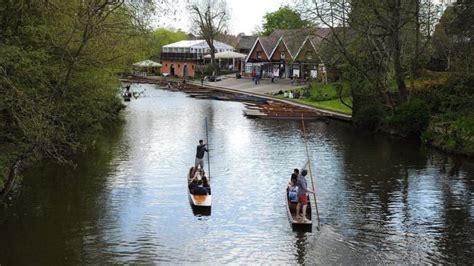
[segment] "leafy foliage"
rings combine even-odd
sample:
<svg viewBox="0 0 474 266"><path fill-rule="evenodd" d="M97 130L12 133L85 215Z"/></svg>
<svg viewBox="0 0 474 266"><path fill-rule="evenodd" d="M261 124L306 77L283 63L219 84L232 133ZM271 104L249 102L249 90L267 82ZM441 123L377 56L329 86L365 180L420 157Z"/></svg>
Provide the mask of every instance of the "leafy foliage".
<svg viewBox="0 0 474 266"><path fill-rule="evenodd" d="M361 128L368 130L374 130L381 125L385 115L383 108L380 104L377 103L367 104L368 105L361 106L357 113L353 114L353 120L356 125Z"/></svg>
<svg viewBox="0 0 474 266"><path fill-rule="evenodd" d="M424 101L416 99L399 107L396 111L394 115L391 120L391 124L400 130L401 134L407 136L420 136L422 132L426 130L429 124L430 117L430 113L428 105Z"/></svg>
<svg viewBox="0 0 474 266"><path fill-rule="evenodd" d="M307 21L302 19L300 14L294 10L287 6L282 6L277 11L268 13L265 14L263 24L263 30L262 34L266 36L270 35L274 31L278 29L301 29L311 24Z"/></svg>
<svg viewBox="0 0 474 266"><path fill-rule="evenodd" d="M146 19L146 14L152 1L59 1L0 0L0 90L2 94L0 101L0 146L9 146L10 161L31 161L47 157L62 162L67 161L68 156L84 149L88 138L95 135L101 129L104 122L118 119L118 113L122 106L118 93L119 84L116 74L125 70L141 53L142 47L136 44L138 39L143 39L147 32L139 17Z"/></svg>

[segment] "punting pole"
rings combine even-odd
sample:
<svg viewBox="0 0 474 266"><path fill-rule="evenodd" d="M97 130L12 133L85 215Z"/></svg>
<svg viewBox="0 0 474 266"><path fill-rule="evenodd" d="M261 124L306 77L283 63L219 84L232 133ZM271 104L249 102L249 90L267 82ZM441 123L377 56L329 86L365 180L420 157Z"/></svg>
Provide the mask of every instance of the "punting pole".
<svg viewBox="0 0 474 266"><path fill-rule="evenodd" d="M311 167L311 163L309 153L307 142L306 132L305 128L304 119L303 115L301 116L302 120L302 124L304 140L306 153L308 161L308 168L310 175L312 187L314 194L313 193L314 198L316 211L317 215L318 223L318 231L320 227L320 220L318 207L316 197L315 188L314 184L312 171Z"/></svg>
<svg viewBox="0 0 474 266"><path fill-rule="evenodd" d="M209 183L211 178L210 169L210 163L209 150L210 152L209 143L208 131L208 127L207 116L205 120L206 132L206 140L207 148L208 152L207 150L208 167L208 175Z"/></svg>

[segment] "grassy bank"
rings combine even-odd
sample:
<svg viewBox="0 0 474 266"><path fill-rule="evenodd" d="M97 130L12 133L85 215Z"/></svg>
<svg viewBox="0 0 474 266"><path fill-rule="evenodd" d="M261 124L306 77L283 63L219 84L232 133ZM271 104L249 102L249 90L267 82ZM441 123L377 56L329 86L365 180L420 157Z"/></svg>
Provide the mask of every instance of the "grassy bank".
<svg viewBox="0 0 474 266"><path fill-rule="evenodd" d="M338 99L331 100L325 101L313 101L309 99L297 99L297 101L314 106L319 108L342 113L347 114L352 114L352 109L345 105ZM344 98L345 103L351 104L352 103L352 99L348 97Z"/></svg>
<svg viewBox="0 0 474 266"><path fill-rule="evenodd" d="M298 97L293 99L295 101L314 106L323 109L342 113L347 114L352 114L352 109L342 103L339 97L338 90L342 94L344 102L352 106L352 98L350 97L349 84L346 82L338 82L323 84L320 82L313 82L310 88L306 87L298 88L291 90L294 94L298 95ZM284 98L284 94L277 94L275 96Z"/></svg>

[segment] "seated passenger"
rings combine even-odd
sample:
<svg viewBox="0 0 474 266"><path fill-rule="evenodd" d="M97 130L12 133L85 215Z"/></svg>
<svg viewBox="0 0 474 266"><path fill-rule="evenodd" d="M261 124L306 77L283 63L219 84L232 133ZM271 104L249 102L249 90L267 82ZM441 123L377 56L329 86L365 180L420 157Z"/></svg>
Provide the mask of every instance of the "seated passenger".
<svg viewBox="0 0 474 266"><path fill-rule="evenodd" d="M194 179L189 183L188 187L191 194L194 194L195 191L198 186L198 181L195 179Z"/></svg>
<svg viewBox="0 0 474 266"><path fill-rule="evenodd" d="M288 187L288 196L289 200L293 203L297 203L298 199L297 198L297 194L298 188L296 184L297 184L297 179L299 172L299 170L298 169L294 169L294 171L291 177Z"/></svg>
<svg viewBox="0 0 474 266"><path fill-rule="evenodd" d="M298 191L298 186L297 188L296 183L291 183L291 186L289 186L288 191L288 197L290 201L290 202L295 203L299 202L298 201L297 193Z"/></svg>
<svg viewBox="0 0 474 266"><path fill-rule="evenodd" d="M203 176L202 179L203 186L207 191L210 196L211 194L211 190L207 177Z"/></svg>
<svg viewBox="0 0 474 266"><path fill-rule="evenodd" d="M191 183L194 178L194 167L191 167L188 174L188 183Z"/></svg>
<svg viewBox="0 0 474 266"><path fill-rule="evenodd" d="M197 184L197 187L194 188L193 194L196 195L207 195L208 193L207 189L203 187L203 183L202 180L199 180Z"/></svg>
<svg viewBox="0 0 474 266"><path fill-rule="evenodd" d="M200 169L202 168L196 167L195 168L194 173L193 177L194 175L194 179L199 180L201 180L202 176L204 176L204 170Z"/></svg>

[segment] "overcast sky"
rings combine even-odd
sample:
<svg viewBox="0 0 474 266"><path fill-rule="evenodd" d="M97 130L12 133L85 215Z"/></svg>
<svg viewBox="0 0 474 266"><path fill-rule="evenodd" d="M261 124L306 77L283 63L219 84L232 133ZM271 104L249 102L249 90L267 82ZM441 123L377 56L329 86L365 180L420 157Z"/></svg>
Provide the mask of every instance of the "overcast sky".
<svg viewBox="0 0 474 266"><path fill-rule="evenodd" d="M268 12L275 12L283 4L288 1L282 0L227 0L228 5L231 12L231 16L229 28L229 32L235 35L242 32L249 34L255 30L256 26L261 27L263 16ZM178 12L176 15L164 15L157 26L171 27L177 29L181 29L187 32L190 32L191 26L187 18L189 16L186 10L186 0L178 0L180 5L177 9L182 10L180 15Z"/></svg>

